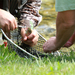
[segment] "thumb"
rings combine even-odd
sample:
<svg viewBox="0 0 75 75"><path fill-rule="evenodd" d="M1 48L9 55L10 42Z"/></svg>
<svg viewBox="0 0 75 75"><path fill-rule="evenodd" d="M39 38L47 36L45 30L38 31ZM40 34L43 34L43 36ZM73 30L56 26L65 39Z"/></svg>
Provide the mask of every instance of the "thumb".
<svg viewBox="0 0 75 75"><path fill-rule="evenodd" d="M22 41L23 39L24 41L27 40L27 37L25 33L25 29L23 27L21 30Z"/></svg>

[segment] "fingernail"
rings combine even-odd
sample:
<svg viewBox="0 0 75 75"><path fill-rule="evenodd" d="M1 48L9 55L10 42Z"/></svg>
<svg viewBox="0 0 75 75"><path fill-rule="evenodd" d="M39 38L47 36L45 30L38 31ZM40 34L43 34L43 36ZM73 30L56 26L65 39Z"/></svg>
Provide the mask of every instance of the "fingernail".
<svg viewBox="0 0 75 75"><path fill-rule="evenodd" d="M27 40L27 37L24 37L24 40Z"/></svg>
<svg viewBox="0 0 75 75"><path fill-rule="evenodd" d="M15 26L15 30L17 27L18 26Z"/></svg>

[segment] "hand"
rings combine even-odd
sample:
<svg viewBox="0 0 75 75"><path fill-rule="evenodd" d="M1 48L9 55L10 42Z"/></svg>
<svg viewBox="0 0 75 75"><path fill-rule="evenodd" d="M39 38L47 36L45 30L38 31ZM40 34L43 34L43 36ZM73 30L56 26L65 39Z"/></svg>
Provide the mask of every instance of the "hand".
<svg viewBox="0 0 75 75"><path fill-rule="evenodd" d="M43 48L44 52L49 53L53 52L57 50L56 47L56 43L55 45L56 39L56 37L51 37L49 40L44 43Z"/></svg>
<svg viewBox="0 0 75 75"><path fill-rule="evenodd" d="M25 29L23 27L21 30L22 40L22 42L32 47L37 44L38 38L39 37L37 31L36 30L32 30L32 33L31 34L27 36L25 33Z"/></svg>
<svg viewBox="0 0 75 75"><path fill-rule="evenodd" d="M0 28L2 28L5 33L9 33L10 31L11 30L15 30L13 29L17 28L17 23L15 17L8 12L4 10L0 9Z"/></svg>
<svg viewBox="0 0 75 75"><path fill-rule="evenodd" d="M67 47L67 48L71 46L75 43L75 31L70 38L65 44L63 47Z"/></svg>

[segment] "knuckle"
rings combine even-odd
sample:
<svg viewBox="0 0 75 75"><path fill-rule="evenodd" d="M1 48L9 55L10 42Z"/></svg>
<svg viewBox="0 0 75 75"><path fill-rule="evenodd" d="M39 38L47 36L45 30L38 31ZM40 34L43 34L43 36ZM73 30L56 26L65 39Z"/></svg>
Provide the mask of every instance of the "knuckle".
<svg viewBox="0 0 75 75"><path fill-rule="evenodd" d="M2 29L5 28L6 25L4 25L6 24L2 25Z"/></svg>
<svg viewBox="0 0 75 75"><path fill-rule="evenodd" d="M4 26L8 25L9 24L7 20L4 24Z"/></svg>
<svg viewBox="0 0 75 75"><path fill-rule="evenodd" d="M9 24L12 24L13 20L11 17L8 21Z"/></svg>

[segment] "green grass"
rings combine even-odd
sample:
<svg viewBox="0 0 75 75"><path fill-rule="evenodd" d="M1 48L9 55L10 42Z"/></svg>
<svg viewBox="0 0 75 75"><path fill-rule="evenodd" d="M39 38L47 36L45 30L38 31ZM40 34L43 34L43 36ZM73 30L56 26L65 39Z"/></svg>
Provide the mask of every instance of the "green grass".
<svg viewBox="0 0 75 75"><path fill-rule="evenodd" d="M71 51L69 55L65 54L66 55L62 54L62 56L50 57L44 58L40 59L42 58L36 59L26 58L22 58L15 54L17 53L13 52L9 52L8 48L6 47L5 49L4 45L0 45L0 75L74 75L75 73L75 52L73 51Z"/></svg>
<svg viewBox="0 0 75 75"><path fill-rule="evenodd" d="M67 48L61 48L62 56L50 57L44 58L40 59L42 58L36 59L26 58L22 58L15 54L17 53L13 52L9 52L9 50L7 46L5 49L4 45L0 45L0 75L75 75L75 54L74 49L75 51L75 45L71 46L73 47ZM41 14L43 15L43 21L39 24L46 24L51 25L51 23L53 23L56 18L56 13L54 8L50 9L52 10L41 10L40 13ZM45 8L49 7L49 8L51 7L49 1L50 0L42 0L43 2L42 7L45 7ZM50 36L48 37L54 36L50 34ZM45 4L47 1L47 5ZM70 54L68 53L69 51L70 53ZM42 9L44 8L40 8Z"/></svg>

